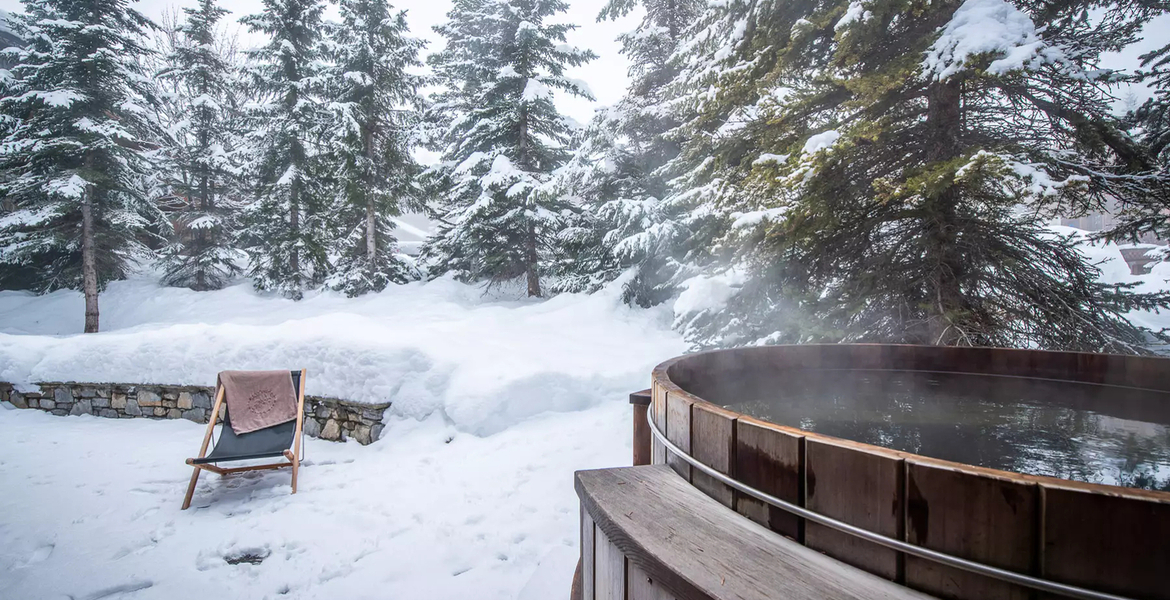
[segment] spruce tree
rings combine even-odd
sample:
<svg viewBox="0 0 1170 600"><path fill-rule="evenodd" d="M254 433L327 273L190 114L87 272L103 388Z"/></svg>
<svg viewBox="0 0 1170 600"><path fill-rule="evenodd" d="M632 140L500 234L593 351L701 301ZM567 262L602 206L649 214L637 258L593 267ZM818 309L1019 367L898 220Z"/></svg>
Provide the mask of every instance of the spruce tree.
<svg viewBox="0 0 1170 600"><path fill-rule="evenodd" d="M143 33L153 25L125 0L28 0L23 15L9 17L26 46L5 51L14 64L0 108L6 123L5 137L0 149L1 190L13 206L0 220L0 265L22 270L41 293L61 288L82 288L85 298L85 333L99 330L98 292L110 281L124 277L136 259L151 255L144 241L163 220L144 190L145 152L155 132L149 119L150 90L143 66Z"/></svg>
<svg viewBox="0 0 1170 600"><path fill-rule="evenodd" d="M629 63L630 86L625 96L615 105L599 112L583 134L572 159L558 174L566 192L580 198L585 207L583 223L569 234L564 250L562 286L572 291L595 289L633 267L634 276L626 285L627 300L645 306L659 303L670 295L678 275L686 271L676 257L677 242L685 236L677 215L662 203L669 189L662 167L679 153L678 141L668 136L679 124L669 103L668 85L680 71L679 61L673 59L684 36L701 13L705 3L693 0L611 0L598 15L599 20L620 18L640 6L646 11L637 28L618 37Z"/></svg>
<svg viewBox="0 0 1170 600"><path fill-rule="evenodd" d="M713 207L732 220L724 245L736 249L725 306L703 306L686 320L699 345L842 340L1027 347L1118 352L1143 352L1149 335L1124 319L1129 309L1166 307L1170 295L1137 295L1122 287L1096 283L1098 272L1073 243L1047 230L1041 217L1051 207L1087 206L1134 195L1136 179L1121 174L1132 161L1142 161L1141 150L1108 111L1113 74L1096 68L1100 53L1125 46L1153 11L1137 6L1088 1L1054 4L982 0L923 2L916 0L855 0L849 3L802 3L806 15L789 14L789 34L768 77L757 78L744 95L716 93L714 115L744 115L748 122L738 143L718 145L707 161L705 181L734 193L713 195ZM741 42L721 65L732 78L736 64L758 66L753 45ZM1088 9L1104 11L1099 22L1081 18ZM808 48L797 59L784 46ZM749 19L739 31L755 29Z"/></svg>
<svg viewBox="0 0 1170 600"><path fill-rule="evenodd" d="M548 23L549 18L564 11L568 5L558 0L460 0L449 14L450 23L435 29L447 38L447 48L430 59L447 92L437 97L434 112L443 124L444 163L430 175L439 182L439 232L429 240L423 252L433 263L434 274L453 273L461 279L494 283L524 278L529 296L542 297L541 274L546 271L570 205L549 189L553 171L566 160L571 128L553 106L553 90L584 97L592 97L585 84L564 76L565 68L582 64L595 56L565 44L565 34L575 26Z"/></svg>
<svg viewBox="0 0 1170 600"><path fill-rule="evenodd" d="M249 271L258 290L273 289L292 299L302 299L304 290L323 284L330 271L328 253L332 236L329 210L333 196L325 155L325 141L331 120L322 96L325 49L322 36L324 4L317 0L264 0L264 12L242 19L252 32L268 34L268 43L248 53L250 60L246 68L250 85L259 99L249 109L248 121L251 128L248 140L255 198L246 215L246 229L241 235L250 246L251 264Z"/></svg>
<svg viewBox="0 0 1170 600"><path fill-rule="evenodd" d="M240 254L234 247L235 218L239 203L237 179L241 171L232 122L237 116L233 101L234 67L224 55L216 33L216 25L228 11L217 6L214 0L200 0L198 8L185 8L186 20L179 28L159 78L171 85L174 93L170 100L177 109L169 117L168 138L164 152L167 158L164 183L166 196L178 198L183 206L177 217L177 240L166 249L164 283L199 290L220 289L241 271L236 262Z"/></svg>
<svg viewBox="0 0 1170 600"><path fill-rule="evenodd" d="M421 170L410 153L413 133L420 119L425 100L417 93L425 79L409 71L422 66L418 55L425 43L408 36L404 10L396 13L386 0L341 0L340 9L342 21L335 29L330 92L336 125L330 151L338 193L336 213L342 236L336 250L340 261L332 283L351 297L417 278L416 269L398 254L392 217L399 215L404 204L418 205L421 192L416 182Z"/></svg>

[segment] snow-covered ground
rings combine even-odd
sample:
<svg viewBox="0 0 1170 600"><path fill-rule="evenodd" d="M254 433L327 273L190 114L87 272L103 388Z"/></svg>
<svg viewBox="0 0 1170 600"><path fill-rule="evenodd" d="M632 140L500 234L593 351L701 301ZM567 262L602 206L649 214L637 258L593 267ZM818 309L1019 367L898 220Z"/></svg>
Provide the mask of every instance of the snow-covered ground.
<svg viewBox="0 0 1170 600"><path fill-rule="evenodd" d="M178 510L191 471L182 461L196 452L204 427L187 421L112 420L0 409L0 598L308 598L545 599L565 596L576 560L578 510L571 475L577 469L630 464L628 393L647 386L652 365L686 349L669 327L670 314L624 307L618 286L595 295L565 295L543 302L489 298L482 290L447 280L399 287L355 300L324 292L297 303L255 293L245 285L210 293L160 288L147 276L113 284L101 297L103 334L78 335L82 303L74 291L41 296L0 291L0 380L25 383L41 380L213 383L218 369L307 367L309 393L394 402L382 438L369 447L309 440L297 495L290 497L288 472L268 472L225 478L204 474L191 511ZM228 564L225 559L248 553L268 555L260 564Z"/></svg>
<svg viewBox="0 0 1170 600"><path fill-rule="evenodd" d="M287 472L264 472L225 478L204 474L191 511L178 510L190 471L182 462L196 451L204 427L187 421L111 420L87 416L63 417L0 406L0 598L312 598L541 599L565 596L576 558L578 512L572 484L573 470L627 464L630 456L628 392L645 387L653 364L686 350L671 324L670 307L647 311L623 306L618 284L595 295L565 295L539 302L494 295L448 280L393 287L383 293L351 300L326 291L297 302L255 293L245 284L209 294L159 287L148 274L113 285L101 296L103 334L81 335L83 303L76 291L37 296L21 292L0 292L0 382L63 380L211 384L220 369L307 367L309 393L363 400L393 400L382 439L366 447L309 440L298 495L290 496ZM1143 290L1166 289L1170 263L1161 263L1150 276L1132 277L1115 245L1084 247L1110 282L1139 282ZM1170 327L1170 315L1140 313L1134 319L1151 327ZM265 557L259 564L226 562L247 554Z"/></svg>
<svg viewBox="0 0 1170 600"><path fill-rule="evenodd" d="M187 421L109 420L93 417L55 417L37 410L0 409L0 599L228 599L295 598L469 600L513 599L536 600L566 597L576 562L578 507L571 480L574 469L630 464L629 405L612 396L588 411L537 415L493 436L481 437L458 432L437 415L424 420L402 419L392 422L378 443L365 447L309 439L297 495L289 495L289 472L256 472L224 478L203 474L191 510L178 510L191 472L182 462L196 451L204 427ZM267 555L261 564L228 564L226 559L246 554Z"/></svg>

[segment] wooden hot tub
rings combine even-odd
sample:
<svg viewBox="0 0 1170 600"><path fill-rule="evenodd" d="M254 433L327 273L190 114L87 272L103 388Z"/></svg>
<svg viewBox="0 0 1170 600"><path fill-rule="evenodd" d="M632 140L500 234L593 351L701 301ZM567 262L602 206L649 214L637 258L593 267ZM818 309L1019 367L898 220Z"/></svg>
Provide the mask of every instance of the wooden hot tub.
<svg viewBox="0 0 1170 600"><path fill-rule="evenodd" d="M1037 403L1062 402L1055 414L1030 423L1030 413L998 416L1012 405L990 401L995 417L1026 433L1049 436L1056 426L1043 419L1064 419L1058 425L1079 427L1073 441L1107 432L1109 442L1141 420L1170 424L1170 359L1092 354L1000 349L871 345L804 345L749 348L707 352L673 358L657 367L652 376L650 419L669 441L697 461L745 485L805 509L895 540L1028 576L1128 598L1170 600L1170 492L1007 471L932 457L801 429L801 422L772 423L729 409L743 390L783 392L787 383L815 372L816 377L845 380L863 375L880 382L893 372L953 382L966 375L1000 378L1007 390L1024 379L1040 381ZM655 439L650 449L650 463L666 464L708 497L775 533L871 574L939 597L971 600L1054 597L1032 589L898 551L805 519L740 492L689 465ZM1170 446L1156 423L1122 439L1140 435ZM915 425L938 440L938 414ZM1160 487L1170 474L1156 466L1144 481ZM901 416L930 415L929 403L906 409ZM965 429L956 417L955 439L980 440ZM1060 386L1086 387L1086 394L1063 392ZM968 451L975 442L956 444L956 452ZM1038 470L1065 467L1039 465Z"/></svg>

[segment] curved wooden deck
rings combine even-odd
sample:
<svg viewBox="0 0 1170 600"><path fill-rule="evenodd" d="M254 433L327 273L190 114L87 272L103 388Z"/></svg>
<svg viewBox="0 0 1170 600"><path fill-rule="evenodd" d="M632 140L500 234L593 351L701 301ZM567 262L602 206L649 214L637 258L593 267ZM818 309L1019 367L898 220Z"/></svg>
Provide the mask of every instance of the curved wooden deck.
<svg viewBox="0 0 1170 600"><path fill-rule="evenodd" d="M930 597L845 564L773 533L711 499L666 466L645 466L576 472L575 485L582 507L582 564L581 597L585 600L922 600Z"/></svg>

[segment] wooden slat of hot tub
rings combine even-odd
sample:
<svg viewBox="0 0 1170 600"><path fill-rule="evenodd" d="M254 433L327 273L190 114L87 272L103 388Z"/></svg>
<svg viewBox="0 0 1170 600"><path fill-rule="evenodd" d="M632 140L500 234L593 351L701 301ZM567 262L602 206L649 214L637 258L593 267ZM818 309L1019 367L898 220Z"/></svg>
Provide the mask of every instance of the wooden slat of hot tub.
<svg viewBox="0 0 1170 600"><path fill-rule="evenodd" d="M997 475L993 471L976 472L955 469L952 463L920 459L906 459L906 540L914 544L970 560L1021 573L1036 575L1038 571L1037 542L1040 524L1039 487L1035 484ZM944 597L980 598L986 600L1027 600L1035 595L1028 589L912 556L905 556L905 585Z"/></svg>
<svg viewBox="0 0 1170 600"><path fill-rule="evenodd" d="M666 435L667 439L688 454L691 454L691 409L693 402L681 395L668 392L666 396ZM687 480L690 481L692 468L688 463L672 453L666 453L666 463Z"/></svg>
<svg viewBox="0 0 1170 600"><path fill-rule="evenodd" d="M769 531L730 510L688 484L672 470L661 465L576 472L575 485L579 497L596 524L598 543L603 535L625 555L631 573L646 576L669 597L686 600L924 600L930 597L834 560ZM626 600L648 600L635 595Z"/></svg>
<svg viewBox="0 0 1170 600"><path fill-rule="evenodd" d="M1084 489L1078 485L1053 483L1041 483L1044 500L1044 520L1043 575L1053 580L1144 600L1170 600L1170 503L1150 501Z"/></svg>
<svg viewBox="0 0 1170 600"><path fill-rule="evenodd" d="M736 423L735 469L736 477L740 482L786 501L804 506L804 434L798 430L776 425L740 415ZM803 542L803 520L784 510L770 505L745 494L737 494L736 509L739 513L778 533Z"/></svg>
<svg viewBox="0 0 1170 600"><path fill-rule="evenodd" d="M903 511L904 469L902 454L842 440L807 437L805 441L805 455L806 461L805 508L885 536L902 539L904 519ZM804 544L850 564L892 580L901 580L901 553L815 523L806 523Z"/></svg>
<svg viewBox="0 0 1170 600"><path fill-rule="evenodd" d="M691 455L700 462L724 474L735 478L734 466L735 452L736 421L737 413L709 404L696 404L692 407L691 418ZM734 508L735 494L732 488L693 468L692 483L697 487L729 508Z"/></svg>

